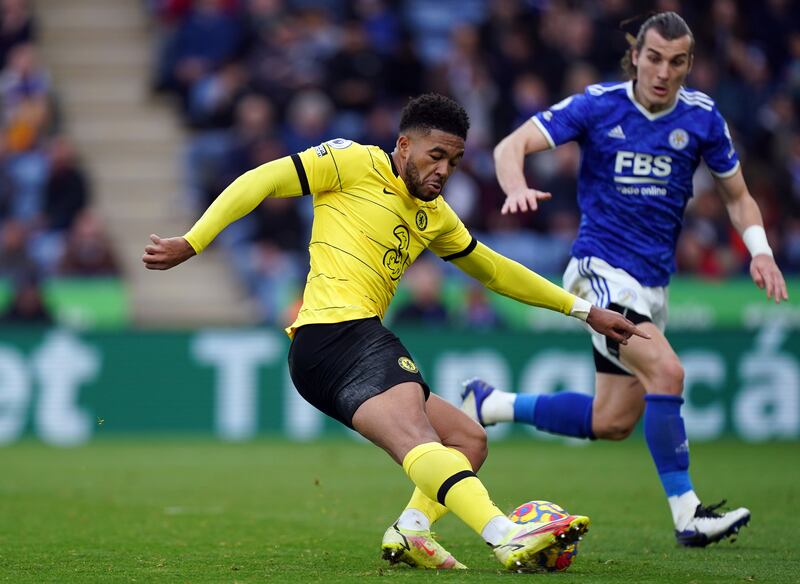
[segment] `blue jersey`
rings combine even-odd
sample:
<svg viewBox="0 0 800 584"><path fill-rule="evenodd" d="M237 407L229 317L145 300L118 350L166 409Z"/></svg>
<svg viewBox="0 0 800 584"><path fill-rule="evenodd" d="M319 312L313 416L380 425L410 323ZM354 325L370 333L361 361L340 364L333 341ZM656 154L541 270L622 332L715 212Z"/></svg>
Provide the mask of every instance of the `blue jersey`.
<svg viewBox="0 0 800 584"><path fill-rule="evenodd" d="M572 255L577 258L595 256L629 273L644 286L666 286L675 267L675 249L682 225L684 209L693 192L692 179L701 157L715 176L728 177L737 171L739 163L726 123L709 97L701 92L680 89L674 106L658 113L650 113L634 99L632 82L590 85L583 94L572 96L531 118L552 147L574 140L581 144L582 154L578 184L578 201L582 216L578 237L572 247Z"/></svg>

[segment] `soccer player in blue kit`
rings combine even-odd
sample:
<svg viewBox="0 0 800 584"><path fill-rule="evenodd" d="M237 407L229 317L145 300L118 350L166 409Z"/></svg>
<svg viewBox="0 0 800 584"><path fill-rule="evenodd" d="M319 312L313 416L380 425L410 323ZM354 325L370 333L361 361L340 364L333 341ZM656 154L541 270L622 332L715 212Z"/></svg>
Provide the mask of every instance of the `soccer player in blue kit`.
<svg viewBox="0 0 800 584"><path fill-rule="evenodd" d="M594 304L621 312L653 338L646 343L634 338L624 347L592 333L596 372L595 396L570 391L547 395L506 393L479 379L466 384L461 408L485 426L504 421L525 422L547 432L580 438L619 440L626 438L644 415L644 435L670 505L678 544L701 547L736 534L751 518L746 507L721 513L721 504L704 506L693 489L689 473L689 449L681 411L684 373L681 363L663 333L667 314L667 286L675 265L675 249L688 199L692 196L692 177L702 157L714 177L732 222L752 256L750 270L753 281L776 303L788 299L786 285L768 244L758 206L747 189L727 125L709 96L683 87L693 59L694 38L686 22L674 12L656 13L644 22L623 64L630 81L593 85L538 114L500 142L494 151L498 180L507 196L502 213L533 211L551 195L528 187L523 172L524 156L576 140L583 150L577 191L582 220L564 276L564 288Z"/></svg>

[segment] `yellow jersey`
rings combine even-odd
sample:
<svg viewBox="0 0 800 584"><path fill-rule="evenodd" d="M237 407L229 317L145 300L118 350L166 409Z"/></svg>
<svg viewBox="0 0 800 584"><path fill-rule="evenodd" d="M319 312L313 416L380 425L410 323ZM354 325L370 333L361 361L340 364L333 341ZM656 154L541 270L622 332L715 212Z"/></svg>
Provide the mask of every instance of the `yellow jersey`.
<svg viewBox="0 0 800 584"><path fill-rule="evenodd" d="M431 201L423 201L411 195L395 167L391 156L378 147L361 145L348 140L335 139L293 155L264 164L242 175L227 187L184 237L196 252L200 254L225 226L250 212L266 197L290 197L313 194L314 218L309 246L310 264L301 308L295 321L285 330L292 339L297 328L307 324L340 322L384 315L405 270L427 248L495 291L522 302L586 319L588 304L517 263L477 242L441 196Z"/></svg>
<svg viewBox="0 0 800 584"><path fill-rule="evenodd" d="M311 323L331 323L376 316L382 319L396 290L398 282L408 267L427 248L448 259L468 252L474 240L461 221L441 196L428 202L413 197L395 168L391 156L378 147L361 145L348 140L336 139L299 153L297 170L303 190L313 194L314 218L309 246L310 266L298 319L286 330L291 336L297 327Z"/></svg>

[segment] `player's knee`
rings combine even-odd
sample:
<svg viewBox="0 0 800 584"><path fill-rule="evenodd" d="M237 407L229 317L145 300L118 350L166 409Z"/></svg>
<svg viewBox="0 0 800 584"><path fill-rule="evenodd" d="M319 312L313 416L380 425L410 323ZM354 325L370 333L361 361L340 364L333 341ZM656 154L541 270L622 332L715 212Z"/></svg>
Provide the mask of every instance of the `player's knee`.
<svg viewBox="0 0 800 584"><path fill-rule="evenodd" d="M608 420L593 424L593 431L597 439L620 441L626 439L632 433L635 426L635 422L629 422L625 420Z"/></svg>
<svg viewBox="0 0 800 584"><path fill-rule="evenodd" d="M685 373L684 369L676 355L674 354L668 357L660 359L656 364L650 390L652 392L673 395L682 395Z"/></svg>
<svg viewBox="0 0 800 584"><path fill-rule="evenodd" d="M475 472L482 466L488 455L488 444L486 432L479 424L472 424L463 430L459 439L461 450L469 460Z"/></svg>

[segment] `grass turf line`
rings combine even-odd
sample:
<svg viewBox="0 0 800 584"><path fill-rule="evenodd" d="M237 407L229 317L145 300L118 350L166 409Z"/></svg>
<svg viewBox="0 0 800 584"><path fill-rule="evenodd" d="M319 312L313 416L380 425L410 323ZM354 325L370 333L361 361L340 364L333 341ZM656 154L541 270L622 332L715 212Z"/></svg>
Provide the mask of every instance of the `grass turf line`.
<svg viewBox="0 0 800 584"><path fill-rule="evenodd" d="M800 533L800 470L797 444L750 445L734 442L692 445L694 485L706 504L726 496L731 504L750 506L754 519L735 544L721 543L704 550L677 548L669 515L653 465L640 437L622 444L596 443L580 447L520 440L492 445L489 460L480 474L499 506L506 511L530 499L553 500L573 512L591 516L592 526L571 569L564 574L519 576L503 572L485 544L454 517L446 517L435 527L443 544L471 570L466 573L436 573L387 566L378 558L381 533L396 518L412 491L410 482L385 454L370 445L341 440L300 445L266 440L237 445L190 439L97 441L86 447L63 450L28 442L0 449L0 582L351 582L361 578L374 582L426 582L433 577L462 581L489 582L504 578L528 577L587 583L648 582L796 582L800 561L793 535Z"/></svg>

